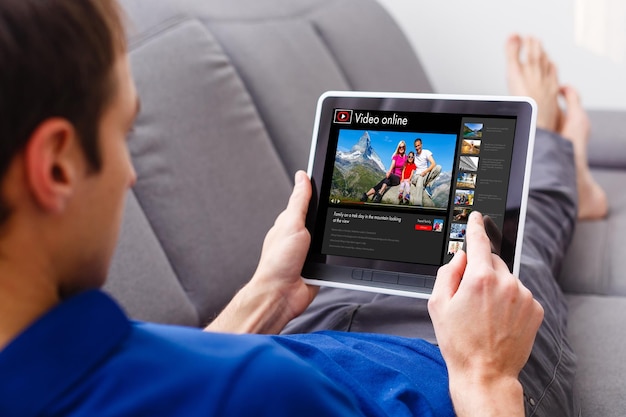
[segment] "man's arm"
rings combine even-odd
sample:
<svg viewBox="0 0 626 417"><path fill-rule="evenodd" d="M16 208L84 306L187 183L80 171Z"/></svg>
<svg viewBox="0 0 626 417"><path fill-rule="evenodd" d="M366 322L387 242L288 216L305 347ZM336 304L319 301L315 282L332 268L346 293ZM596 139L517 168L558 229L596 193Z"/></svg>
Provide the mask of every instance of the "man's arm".
<svg viewBox="0 0 626 417"><path fill-rule="evenodd" d="M431 155L428 156L429 165L427 169L422 172L421 175L422 177L427 175L429 172L433 170L436 165L435 159L434 158L431 153Z"/></svg>
<svg viewBox="0 0 626 417"><path fill-rule="evenodd" d="M305 172L299 170L296 174L294 188L287 207L278 217L275 223L266 236L257 270L251 280L237 293L233 299L220 314L205 330L222 332L243 333L279 333L289 321L303 312L317 294L319 287L306 285L301 278L301 273L310 243L310 235L305 226L305 220L311 193L311 184Z"/></svg>
<svg viewBox="0 0 626 417"><path fill-rule="evenodd" d="M433 293L428 305L441 351L448 367L450 392L458 417L477 416L524 416L523 391L518 379L519 373L529 357L536 334L543 319L543 309L519 280L510 273L505 263L497 256L491 253L489 239L485 232L482 216L474 211L470 216L466 235L467 253L459 250L450 263L440 268Z"/></svg>

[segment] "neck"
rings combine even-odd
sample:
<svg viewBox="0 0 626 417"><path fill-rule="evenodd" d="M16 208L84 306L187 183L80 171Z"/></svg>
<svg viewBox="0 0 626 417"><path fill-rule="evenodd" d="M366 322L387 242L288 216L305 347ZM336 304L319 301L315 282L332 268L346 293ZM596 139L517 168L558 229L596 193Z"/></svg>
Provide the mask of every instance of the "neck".
<svg viewBox="0 0 626 417"><path fill-rule="evenodd" d="M55 284L55 280L43 273L37 262L32 262L32 259L25 262L17 262L8 257L0 248L0 318L0 351L35 321L56 305L59 301L58 289Z"/></svg>

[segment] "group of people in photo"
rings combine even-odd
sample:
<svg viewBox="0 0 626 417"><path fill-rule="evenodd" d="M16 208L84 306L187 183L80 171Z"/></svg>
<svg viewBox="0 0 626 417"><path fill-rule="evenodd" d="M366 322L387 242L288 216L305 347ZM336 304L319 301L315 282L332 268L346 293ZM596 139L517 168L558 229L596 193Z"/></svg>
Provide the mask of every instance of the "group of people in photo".
<svg viewBox="0 0 626 417"><path fill-rule="evenodd" d="M381 203L384 194L392 187L400 185L397 197L398 204L415 205L422 205L422 192L426 190L440 174L441 170L441 166L437 165L431 151L423 148L422 138L416 138L413 143L415 150L406 153L407 147L405 140L399 141L391 159L390 167L384 178L362 195L361 200L363 202L371 201L375 203ZM412 201L411 196L412 184L417 192Z"/></svg>

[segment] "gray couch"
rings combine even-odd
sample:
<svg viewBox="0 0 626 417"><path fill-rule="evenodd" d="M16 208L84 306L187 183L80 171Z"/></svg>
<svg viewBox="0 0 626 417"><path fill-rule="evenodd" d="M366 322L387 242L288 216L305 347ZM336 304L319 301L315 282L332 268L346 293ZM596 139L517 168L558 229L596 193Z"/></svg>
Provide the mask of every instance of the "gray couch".
<svg viewBox="0 0 626 417"><path fill-rule="evenodd" d="M325 90L433 91L416 55L398 27L379 4L370 0L121 0L130 21L131 63L143 106L129 144L139 179L128 197L124 222L106 290L115 296L133 318L194 326L207 325L254 272L264 235L286 203L295 170L306 168L316 99ZM616 416L626 414L625 389L621 381L625 369L622 318L626 317L626 280L621 273L619 252L623 249L626 226L626 195L617 188L626 182L626 140L619 113L593 113L595 126L591 160L611 199L611 214L607 220L580 224L560 281L570 301L570 333L580 361L578 380L586 416Z"/></svg>

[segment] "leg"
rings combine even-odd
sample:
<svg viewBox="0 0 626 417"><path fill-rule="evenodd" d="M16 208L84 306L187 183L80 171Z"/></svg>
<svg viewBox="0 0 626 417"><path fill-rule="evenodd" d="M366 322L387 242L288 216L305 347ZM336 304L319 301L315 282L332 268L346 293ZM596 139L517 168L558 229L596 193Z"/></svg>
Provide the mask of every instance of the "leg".
<svg viewBox="0 0 626 417"><path fill-rule="evenodd" d="M531 355L520 376L525 395L526 415L547 416L561 415L574 416L579 409L578 400L574 393L574 382L576 366L575 356L567 339L567 305L556 279L576 221L576 188L573 150L571 144L556 134L541 130L537 133L522 253L520 279L545 309L544 321L538 332Z"/></svg>
<svg viewBox="0 0 626 417"><path fill-rule="evenodd" d="M418 174L414 177L415 191L412 195L411 203L414 205L423 206L424 181L425 178Z"/></svg>
<svg viewBox="0 0 626 417"><path fill-rule="evenodd" d="M575 91L570 88L559 88L555 68L537 41L533 39L522 40L517 36L512 36L507 43L508 77L512 93L532 96L538 103L538 126L544 129L537 132L523 250L520 278L545 309L545 320L538 333L530 359L520 376L527 398L527 415L575 415L580 410L574 392L575 358L566 335L567 306L556 280L577 218L596 218L606 215L606 196L590 175L586 159L586 147L590 123ZM559 94L563 96L567 107L566 112L561 111L557 101ZM520 57L522 43L526 50L526 58L523 63Z"/></svg>
<svg viewBox="0 0 626 417"><path fill-rule="evenodd" d="M400 203L402 203L404 196L404 194L408 192L407 185L408 182L406 180L402 180L400 184L398 198L400 201Z"/></svg>
<svg viewBox="0 0 626 417"><path fill-rule="evenodd" d="M388 180L387 178L383 178L383 180L382 180L369 190L365 193L363 195L361 199L363 202L367 201L369 197L373 196L376 198L377 195L381 194L380 190Z"/></svg>
<svg viewBox="0 0 626 417"><path fill-rule="evenodd" d="M399 202L403 203L410 204L411 194L411 186L410 179L406 179L402 181L402 188L403 192L400 197L401 201Z"/></svg>
<svg viewBox="0 0 626 417"><path fill-rule="evenodd" d="M382 186L378 192L380 196L384 195L387 189L387 188L395 186L400 184L400 177L394 174L391 174L390 176L382 181Z"/></svg>
<svg viewBox="0 0 626 417"><path fill-rule="evenodd" d="M538 333L531 357L519 377L525 390L527 416L564 416L577 415L578 406L573 390L575 360L566 335L567 305L555 279L570 239L577 212L578 166L574 164L577 150L573 143L545 130L539 130L535 148L534 165L524 239L520 278L545 308L545 320ZM400 297L377 295L345 290L324 289L304 315L286 328L286 332L305 332L327 328L350 331L380 332L434 340L434 334L424 301ZM556 81L556 76L545 78L551 71L536 71L540 61L547 68L553 67L539 46L534 52L540 52L525 69L519 61L519 38L507 44L509 60L509 80L512 85L524 85L530 80L525 74L536 76L540 86L550 80ZM557 99L560 89L548 86L537 90L541 93L553 92L553 100L548 100L546 105L540 104L541 120L549 123L542 126L564 126L563 118L570 118L574 125L576 114L585 114L571 106L565 115L558 108ZM553 116L544 117L546 111ZM575 103L566 101L569 106Z"/></svg>
<svg viewBox="0 0 626 417"><path fill-rule="evenodd" d="M439 175L441 173L442 167L439 165L437 165L425 176L424 181L424 185L425 187L429 187Z"/></svg>
<svg viewBox="0 0 626 417"><path fill-rule="evenodd" d="M543 50L540 43L534 39L526 39L522 42L519 36L514 35L507 42L507 50L508 81L511 94L531 96L536 100L539 110L537 120L537 127L557 133L571 142L574 148L578 197L578 219L595 219L605 217L608 211L607 199L604 191L593 178L589 169L587 161L587 150L589 135L589 121L575 90L570 87L559 87L555 66L549 59ZM567 107L567 114L560 109L557 101L559 94L563 97ZM523 45L525 50L525 61L520 60L520 53Z"/></svg>

